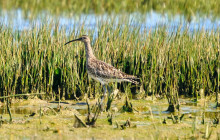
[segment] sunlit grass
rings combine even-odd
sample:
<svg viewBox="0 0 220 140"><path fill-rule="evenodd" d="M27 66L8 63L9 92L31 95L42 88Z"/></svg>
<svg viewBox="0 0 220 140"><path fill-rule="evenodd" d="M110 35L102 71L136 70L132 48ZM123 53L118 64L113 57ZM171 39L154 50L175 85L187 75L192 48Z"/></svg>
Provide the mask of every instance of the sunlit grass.
<svg viewBox="0 0 220 140"><path fill-rule="evenodd" d="M105 13L116 13L129 12L127 13L135 12L139 12L143 13L148 12L152 10L156 11L160 13L180 14L184 15L189 21L194 16L198 14L201 16L208 16L219 17L220 9L220 1L216 0L211 0L207 1L203 0L174 0L176 1L170 0L125 0L122 2L119 0L110 0L106 1L102 0L92 0L94 1L83 0L79 1L75 0L61 0L63 1L56 0L50 1L52 0L34 0L30 1L26 0L0 0L0 8L5 10L14 9L21 9L25 11L25 15L28 17L32 16L36 16L40 12L44 12L46 11L51 13L57 15L65 14L70 16L81 13L98 13L96 14Z"/></svg>
<svg viewBox="0 0 220 140"><path fill-rule="evenodd" d="M94 30L89 30L85 31L83 26L78 29L74 29L70 31L70 36L66 34L66 28L59 28L57 24L51 23L47 23L41 26L33 25L32 30L14 31L4 25L0 25L0 90L1 96L22 93L32 93L45 92L50 98L55 98L58 92L67 99L72 99L78 97L83 98L85 94L91 96L102 92L102 88L99 83L88 79L86 68L86 59L83 43L73 43L64 47L65 42L86 33L93 39L92 44L94 52L97 58L109 63L125 72L129 74L137 75L141 79L140 83L146 95L157 94L173 98L173 96L182 95L193 97L198 97L201 88L206 95L212 95L219 90L219 47L219 30L208 32L202 30L191 33L187 30L168 33L165 28L158 27L154 30L148 31L140 31L140 27L130 27L128 23L121 23L114 25L110 22L99 23L98 36L94 38ZM130 84L124 83L123 84L113 85L113 87L117 86L120 90L134 94L139 93L139 89Z"/></svg>

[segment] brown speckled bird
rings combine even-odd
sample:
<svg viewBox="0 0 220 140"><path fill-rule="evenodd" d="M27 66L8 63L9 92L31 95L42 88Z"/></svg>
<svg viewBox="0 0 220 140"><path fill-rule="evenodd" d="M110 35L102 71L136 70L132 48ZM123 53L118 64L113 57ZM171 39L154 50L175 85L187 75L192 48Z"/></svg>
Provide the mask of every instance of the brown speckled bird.
<svg viewBox="0 0 220 140"><path fill-rule="evenodd" d="M76 41L80 41L84 42L86 53L86 66L88 74L90 77L98 81L103 85L104 91L104 97L103 95L102 100L105 98L107 90L106 89L106 85L107 85L109 93L110 95L110 90L108 85L107 84L110 82L120 82L124 81L131 82L135 84L137 84L139 83L135 80L140 79L135 76L126 74L127 73L122 72L109 64L106 63L97 59L94 55L90 44L90 39L87 35L83 35L83 36L77 39L72 40L66 43L65 44L65 45L72 42Z"/></svg>

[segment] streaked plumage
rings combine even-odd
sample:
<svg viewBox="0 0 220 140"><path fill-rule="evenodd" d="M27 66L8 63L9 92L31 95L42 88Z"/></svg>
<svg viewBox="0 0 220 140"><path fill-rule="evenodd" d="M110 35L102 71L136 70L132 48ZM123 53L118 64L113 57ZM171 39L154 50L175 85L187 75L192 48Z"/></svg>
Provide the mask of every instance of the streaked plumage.
<svg viewBox="0 0 220 140"><path fill-rule="evenodd" d="M110 82L117 82L126 81L131 82L137 84L138 84L138 82L134 80L138 79L138 78L132 75L129 75L123 72L122 72L109 64L106 63L102 61L98 60L95 58L90 58L92 59L88 59L87 67L88 75L94 79L99 81L103 84L101 85L108 84Z"/></svg>
<svg viewBox="0 0 220 140"><path fill-rule="evenodd" d="M93 54L93 52L90 44L90 40L88 36L84 35L81 38L67 42L65 45L71 42L76 41L80 41L84 42L85 46L87 60L86 64L88 75L92 78L99 81L103 85L107 84L110 82L119 82L126 81L131 82L135 84L138 84L137 80L136 82L135 80L139 79L135 76L126 74L127 73L122 72L111 65L97 59Z"/></svg>
<svg viewBox="0 0 220 140"><path fill-rule="evenodd" d="M86 53L86 57L87 59L86 64L88 75L92 78L100 82L104 87L104 96L106 93L106 89L105 85L106 85L110 82L120 82L124 81L131 82L135 84L137 84L139 83L135 80L139 79L135 76L126 74L127 73L122 72L111 65L97 59L94 55L90 44L90 40L88 36L84 35L83 36L77 39L67 42L65 45L71 42L76 41L80 41L84 42Z"/></svg>

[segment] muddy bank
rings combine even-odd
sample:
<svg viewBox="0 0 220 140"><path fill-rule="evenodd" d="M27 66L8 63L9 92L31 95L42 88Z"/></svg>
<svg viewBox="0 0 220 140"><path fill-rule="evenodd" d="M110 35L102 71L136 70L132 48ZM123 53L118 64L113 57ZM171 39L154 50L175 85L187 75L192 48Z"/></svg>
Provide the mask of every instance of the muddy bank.
<svg viewBox="0 0 220 140"><path fill-rule="evenodd" d="M13 139L46 139L50 138L61 139L79 139L83 138L94 139L118 139L122 138L129 139L167 139L165 138L174 139L196 138L203 139L207 138L216 139L220 137L220 126L215 122L217 117L219 120L220 110L212 107L212 104L206 101L206 106L199 104L188 104L189 100L185 99L180 100L181 102L180 112L172 114L166 111L168 105L166 100L154 100L150 99L142 100L130 100L137 112L131 113L126 113L128 112L121 113L120 108L124 105L124 100L114 100L112 106L111 111L107 112L102 112L98 118L95 127L79 128L74 127L75 118L74 115L77 114L82 120L86 120L87 108L85 101L80 102L72 101L64 101L59 103L57 102L45 101L38 99L30 99L28 100L21 100L13 101L11 107L12 116L13 120L10 124L9 120L9 116L3 104L0 108L0 113L2 117L0 125L0 138ZM129 118L130 126L123 128L121 127ZM107 115L112 114L112 125L109 124ZM184 114L181 121L175 121L171 118L180 118ZM92 99L91 103L94 104L96 101Z"/></svg>

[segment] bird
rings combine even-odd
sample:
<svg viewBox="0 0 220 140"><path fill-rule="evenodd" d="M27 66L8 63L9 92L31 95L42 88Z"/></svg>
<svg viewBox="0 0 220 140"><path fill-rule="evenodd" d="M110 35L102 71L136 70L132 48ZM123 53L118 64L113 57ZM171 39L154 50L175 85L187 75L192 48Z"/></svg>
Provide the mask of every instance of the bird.
<svg viewBox="0 0 220 140"><path fill-rule="evenodd" d="M66 45L72 42L79 41L83 42L85 46L86 56L86 67L89 78L90 77L95 80L100 82L103 87L104 91L103 95L101 98L101 102L103 105L103 99L104 101L107 94L107 90L106 87L107 85L108 91L108 97L111 93L110 92L110 87L109 89L108 83L113 82L121 82L125 81L130 82L135 84L139 84L139 82L137 81L139 78L133 75L130 75L123 72L109 64L96 58L93 52L91 45L89 36L85 35L83 35L77 39L74 39L65 43L65 45Z"/></svg>

